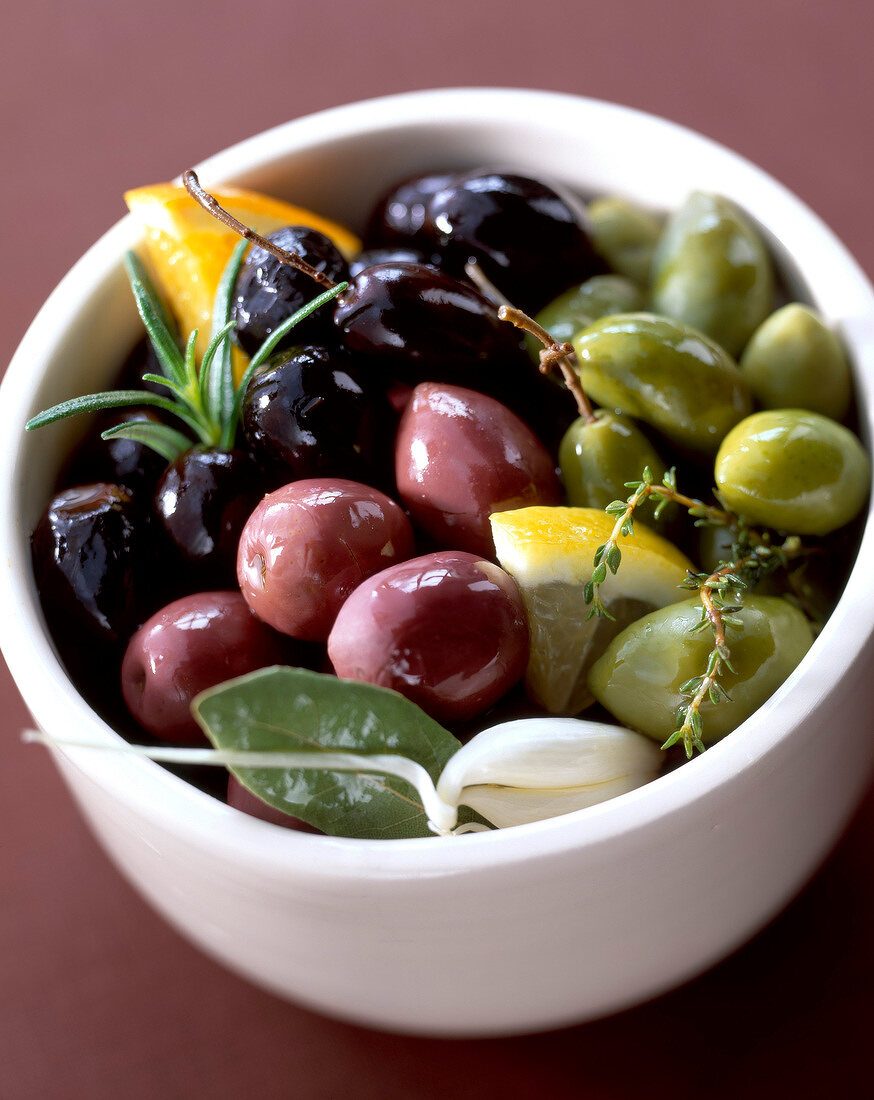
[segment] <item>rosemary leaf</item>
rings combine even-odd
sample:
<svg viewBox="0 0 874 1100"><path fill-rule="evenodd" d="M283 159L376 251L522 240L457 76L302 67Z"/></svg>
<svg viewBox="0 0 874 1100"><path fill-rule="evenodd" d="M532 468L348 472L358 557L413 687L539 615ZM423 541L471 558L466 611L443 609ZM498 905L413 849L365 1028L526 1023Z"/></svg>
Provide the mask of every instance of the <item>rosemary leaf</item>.
<svg viewBox="0 0 874 1100"><path fill-rule="evenodd" d="M191 448L191 439L170 426L156 423L126 422L101 432L101 438L105 440L116 438L127 438L148 446L162 456L167 462L172 463L183 453Z"/></svg>
<svg viewBox="0 0 874 1100"><path fill-rule="evenodd" d="M158 359L165 374L181 384L185 382L185 371L183 359L170 328L164 308L143 265L135 253L128 251L125 257L125 264L138 310Z"/></svg>
<svg viewBox="0 0 874 1100"><path fill-rule="evenodd" d="M113 408L147 405L157 407L177 415L181 415L177 405L169 399L147 391L133 390L119 390L81 396L61 403L41 412L29 420L25 426L26 430L33 430L73 415ZM197 428L196 422L192 422L190 426Z"/></svg>
<svg viewBox="0 0 874 1100"><path fill-rule="evenodd" d="M210 413L218 423L224 424L232 413L234 404L234 390L231 340L222 338L221 334L229 331L233 301L233 292L248 242L242 239L235 247L219 281L213 305L213 324L211 339L220 341L220 350L213 370L207 370L205 362L201 374L205 404Z"/></svg>

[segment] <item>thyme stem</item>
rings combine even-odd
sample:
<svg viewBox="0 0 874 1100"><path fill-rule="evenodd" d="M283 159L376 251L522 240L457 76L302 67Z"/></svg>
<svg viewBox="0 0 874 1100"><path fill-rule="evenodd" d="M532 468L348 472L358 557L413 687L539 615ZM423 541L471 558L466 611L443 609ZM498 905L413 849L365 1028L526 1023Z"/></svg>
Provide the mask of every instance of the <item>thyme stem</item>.
<svg viewBox="0 0 874 1100"><path fill-rule="evenodd" d="M557 366L561 371L565 384L574 397L580 417L590 424L596 420L591 404L581 385L578 374L573 368L570 358L574 353L573 345L566 343L559 344L552 337L547 330L523 312L509 305L501 305L498 310L499 319L507 321L538 339L544 346L540 353L540 369L543 374L549 374Z"/></svg>

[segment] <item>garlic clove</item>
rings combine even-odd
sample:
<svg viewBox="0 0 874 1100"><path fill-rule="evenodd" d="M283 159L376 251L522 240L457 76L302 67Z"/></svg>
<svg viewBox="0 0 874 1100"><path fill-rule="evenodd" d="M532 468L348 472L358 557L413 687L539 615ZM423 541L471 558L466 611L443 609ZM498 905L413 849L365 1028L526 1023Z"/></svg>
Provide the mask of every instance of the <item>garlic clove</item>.
<svg viewBox="0 0 874 1100"><path fill-rule="evenodd" d="M449 805L469 805L498 828L551 817L602 802L651 781L658 775L664 755L653 741L622 727L573 718L547 717L506 722L479 733L450 759L437 784L438 796Z"/></svg>

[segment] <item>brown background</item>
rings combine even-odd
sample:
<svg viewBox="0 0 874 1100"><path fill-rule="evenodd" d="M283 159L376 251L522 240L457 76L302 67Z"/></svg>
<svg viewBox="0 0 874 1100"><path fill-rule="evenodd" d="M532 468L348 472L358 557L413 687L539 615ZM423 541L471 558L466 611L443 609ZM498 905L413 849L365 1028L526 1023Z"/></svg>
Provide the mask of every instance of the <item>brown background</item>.
<svg viewBox="0 0 874 1100"><path fill-rule="evenodd" d="M599 3L540 0L529 9L491 0L283 2L118 4L38 1L4 6L0 76L0 209L3 215L0 364L5 364L39 305L70 264L122 213L122 190L166 178L236 140L305 112L360 98L423 87L490 84L553 89L610 99L672 118L732 146L778 176L819 212L874 275L871 0L750 0ZM197 953L148 910L98 851L42 751L17 743L27 716L4 667L0 681L3 747L0 770L0 1096L5 1100L214 1097L549 1097L617 1098L860 1095L852 1082L871 1071L870 1008L874 984L874 797L869 797L831 862L796 904L748 947L703 979L650 1005L606 1021L535 1038L467 1043L401 1039L326 1021L250 988Z"/></svg>

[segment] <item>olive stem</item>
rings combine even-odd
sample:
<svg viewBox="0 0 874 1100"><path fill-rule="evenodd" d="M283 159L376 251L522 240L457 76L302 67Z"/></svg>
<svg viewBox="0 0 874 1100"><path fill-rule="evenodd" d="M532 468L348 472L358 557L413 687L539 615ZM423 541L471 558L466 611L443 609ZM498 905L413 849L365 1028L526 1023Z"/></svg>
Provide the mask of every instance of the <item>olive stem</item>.
<svg viewBox="0 0 874 1100"><path fill-rule="evenodd" d="M189 168L182 175L182 181L187 191L205 210L242 237L271 254L283 264L293 267L328 289L333 289L336 285L329 277L312 266L296 253L285 250L243 224L222 208L215 198L203 189L195 172Z"/></svg>
<svg viewBox="0 0 874 1100"><path fill-rule="evenodd" d="M570 357L575 351L570 343L557 343L547 330L523 312L509 305L501 305L498 310L499 319L507 321L541 341L544 346L540 353L540 371L547 376L557 365L561 371L565 384L574 397L580 417L588 423L593 423L596 419L592 406L583 389L578 375L571 364Z"/></svg>

